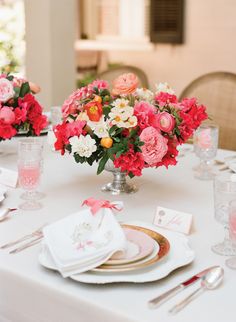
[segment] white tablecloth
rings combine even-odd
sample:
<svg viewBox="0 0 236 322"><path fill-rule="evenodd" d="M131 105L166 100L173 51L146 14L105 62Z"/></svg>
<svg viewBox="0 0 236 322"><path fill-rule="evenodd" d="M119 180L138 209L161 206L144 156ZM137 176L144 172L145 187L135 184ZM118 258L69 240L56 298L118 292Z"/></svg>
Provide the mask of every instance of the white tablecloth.
<svg viewBox="0 0 236 322"><path fill-rule="evenodd" d="M225 257L214 254L210 249L211 245L223 239L223 227L215 221L213 203L213 185L211 181L202 181L194 179L192 168L198 161L192 152L179 159L179 164L175 167L145 170L142 177L132 179L139 187L139 191L131 195L111 196L100 191L101 186L109 181L111 175L105 172L98 176L96 174L96 166L82 165L76 164L70 156L61 157L58 153L52 152L46 145L44 163L44 172L42 178L41 190L46 193L46 197L42 200L43 208L38 211L26 212L20 211L8 221L0 223L0 244L16 239L45 223L54 221L79 210L81 206L82 201L90 196L112 200L123 200L125 207L124 211L117 216L121 220L140 220L152 223L157 205L176 209L193 214L194 220L192 232L189 237L191 246L194 250L196 255L194 262L186 267L177 269L164 279L154 282L142 284L132 284L126 283L103 285L89 285L62 278L59 274L41 267L38 261L38 256L40 245L35 246L15 255L11 255L6 251L0 250L0 322L8 321L17 322L103 322L154 321L197 322L201 321L216 322L235 322L235 310L236 272L225 267ZM225 270L225 278L223 283L216 291L208 291L203 294L175 316L168 315L168 309L174 304L199 286L196 284L183 291L159 308L155 310L150 310L147 305L148 300L172 287L201 270L211 265L222 265ZM20 201L21 188L9 190L4 206L14 207L18 205ZM9 154L4 156L0 155L0 165L16 170L16 154ZM228 152L218 151L221 156Z"/></svg>

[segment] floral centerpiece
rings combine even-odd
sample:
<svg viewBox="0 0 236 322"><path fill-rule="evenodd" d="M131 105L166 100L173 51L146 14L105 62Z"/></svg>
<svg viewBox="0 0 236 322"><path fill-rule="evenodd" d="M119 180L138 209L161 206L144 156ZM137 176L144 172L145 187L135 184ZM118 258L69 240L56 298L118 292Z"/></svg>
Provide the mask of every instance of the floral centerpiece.
<svg viewBox="0 0 236 322"><path fill-rule="evenodd" d="M40 135L40 133L48 124L46 116L42 114L42 107L35 98L33 94L39 92L40 88L35 84L28 82L22 78L18 78L14 76L5 74L1 74L0 77L0 141L12 138L22 131L26 132L26 135Z"/></svg>
<svg viewBox="0 0 236 322"><path fill-rule="evenodd" d="M176 158L178 154L177 146L187 141L198 127L207 117L206 108L202 105L198 105L195 98L178 100L172 89L166 83L158 85L155 93L146 88L138 88L138 79L136 75L129 73L120 76L113 81L113 86L110 90L108 83L102 80L96 80L87 86L77 90L66 99L62 107L63 122L53 127L56 138L55 149L60 150L62 155L67 151L72 154L76 162L92 164L98 162L97 175L103 171L108 161L117 169L129 177L140 176L144 168L175 165L177 162Z"/></svg>

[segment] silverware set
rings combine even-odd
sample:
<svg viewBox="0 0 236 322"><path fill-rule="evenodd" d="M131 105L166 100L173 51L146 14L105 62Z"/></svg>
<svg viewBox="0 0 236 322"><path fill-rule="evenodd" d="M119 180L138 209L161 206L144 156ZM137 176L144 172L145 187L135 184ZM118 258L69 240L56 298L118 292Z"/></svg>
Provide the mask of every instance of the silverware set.
<svg viewBox="0 0 236 322"><path fill-rule="evenodd" d="M198 288L185 298L172 307L169 311L169 313L174 314L178 313L181 310L188 304L204 291L207 290L213 290L222 282L224 274L224 269L219 266L214 266L206 269L194 275L185 281L155 298L151 299L148 303L149 307L153 309L158 307L178 293L196 282L200 279L201 283L200 287Z"/></svg>
<svg viewBox="0 0 236 322"><path fill-rule="evenodd" d="M43 231L42 233L43 228L47 225L44 225L42 226L31 233L24 236L18 239L5 244L1 246L0 245L0 249L5 249L10 248L16 245L20 244L20 245L14 248L9 251L9 254L15 254L24 250L39 243L43 238Z"/></svg>

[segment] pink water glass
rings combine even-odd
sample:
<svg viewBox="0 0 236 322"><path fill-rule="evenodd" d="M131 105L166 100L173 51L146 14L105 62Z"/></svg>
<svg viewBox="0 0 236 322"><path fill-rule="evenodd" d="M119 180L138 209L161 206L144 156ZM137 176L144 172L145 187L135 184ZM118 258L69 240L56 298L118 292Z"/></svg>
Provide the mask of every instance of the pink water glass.
<svg viewBox="0 0 236 322"><path fill-rule="evenodd" d="M232 242L236 251L236 199L230 202L229 211L229 235ZM236 256L235 256L226 260L226 264L229 268L234 269L236 269Z"/></svg>
<svg viewBox="0 0 236 322"><path fill-rule="evenodd" d="M214 180L214 208L215 218L218 222L224 226L225 234L224 240L221 242L216 244L211 247L212 251L220 255L229 256L236 255L236 250L229 235L229 219L230 205L232 200L236 200L236 174L228 173L223 173L216 176Z"/></svg>
<svg viewBox="0 0 236 322"><path fill-rule="evenodd" d="M42 149L40 144L36 141L29 138L28 140L27 138L19 141L18 150L18 174L20 187L25 190L26 197L26 201L18 206L19 208L25 210L34 210L39 209L43 206L35 199L35 192L39 184L40 180L41 169L42 155Z"/></svg>

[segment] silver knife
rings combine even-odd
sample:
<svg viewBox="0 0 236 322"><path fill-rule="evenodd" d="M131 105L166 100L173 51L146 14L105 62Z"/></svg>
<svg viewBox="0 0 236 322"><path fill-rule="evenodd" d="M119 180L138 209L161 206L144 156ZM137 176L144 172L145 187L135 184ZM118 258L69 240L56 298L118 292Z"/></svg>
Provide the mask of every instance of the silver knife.
<svg viewBox="0 0 236 322"><path fill-rule="evenodd" d="M151 308L153 309L158 307L172 297L182 290L194 283L201 278L211 270L218 266L212 266L194 275L188 279L162 294L154 298L148 302L149 308Z"/></svg>

